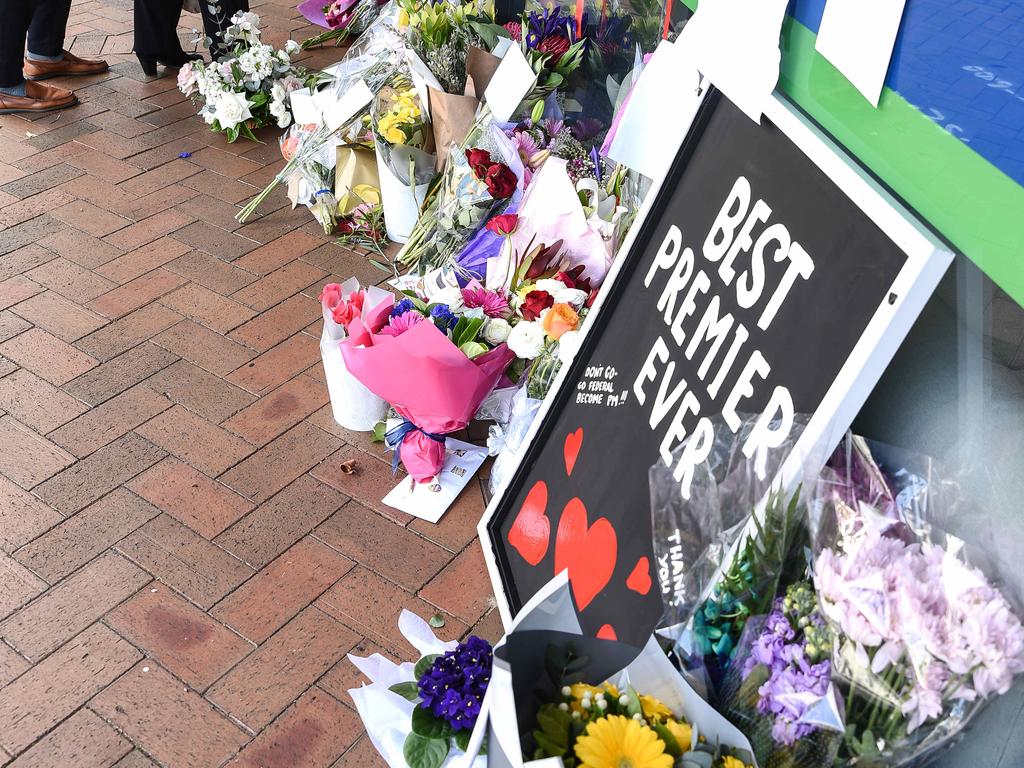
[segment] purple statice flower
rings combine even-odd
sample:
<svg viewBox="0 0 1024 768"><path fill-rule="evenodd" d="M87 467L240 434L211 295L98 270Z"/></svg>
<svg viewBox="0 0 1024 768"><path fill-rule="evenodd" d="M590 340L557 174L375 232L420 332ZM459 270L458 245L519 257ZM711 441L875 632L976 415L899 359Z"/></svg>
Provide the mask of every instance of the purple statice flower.
<svg viewBox="0 0 1024 768"><path fill-rule="evenodd" d="M421 700L420 706L430 710L433 715L448 722L454 730L472 730L479 715L481 702L490 680L493 655L490 644L476 636L472 636L452 650L438 657L418 681L418 687Z"/></svg>
<svg viewBox="0 0 1024 768"><path fill-rule="evenodd" d="M455 327L458 321L455 315L447 304L437 304L430 308L430 316L434 323L441 331L446 333Z"/></svg>

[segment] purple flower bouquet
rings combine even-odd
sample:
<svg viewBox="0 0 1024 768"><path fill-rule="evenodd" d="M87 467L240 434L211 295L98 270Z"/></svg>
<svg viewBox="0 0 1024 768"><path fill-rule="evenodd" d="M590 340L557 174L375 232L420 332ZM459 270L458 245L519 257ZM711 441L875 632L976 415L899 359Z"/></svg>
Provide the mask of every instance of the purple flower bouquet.
<svg viewBox="0 0 1024 768"><path fill-rule="evenodd" d="M814 548L814 581L822 611L834 638L831 657L832 678L844 703L846 730L835 765L919 766L957 737L989 697L1007 692L1024 666L1024 629L1013 607L990 577L1013 573L1012 564L989 563L987 575L974 565L971 543L947 534L942 528L970 518L968 507L957 486L929 465L926 472L905 470L882 472L863 439L848 437L823 472L809 510ZM974 544L983 531L983 524L970 524ZM883 478L892 492L879 494L877 479Z"/></svg>

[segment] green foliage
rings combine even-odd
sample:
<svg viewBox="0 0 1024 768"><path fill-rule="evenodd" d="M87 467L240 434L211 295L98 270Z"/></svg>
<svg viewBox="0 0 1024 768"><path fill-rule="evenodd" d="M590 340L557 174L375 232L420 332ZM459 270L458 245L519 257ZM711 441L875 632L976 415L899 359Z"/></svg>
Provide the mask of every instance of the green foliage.
<svg viewBox="0 0 1024 768"><path fill-rule="evenodd" d="M390 691L397 694L410 701L415 702L420 702L418 684L414 681L409 681L395 684L389 687Z"/></svg>
<svg viewBox="0 0 1024 768"><path fill-rule="evenodd" d="M440 768L447 757L450 749L449 741L445 739L434 739L425 737L413 732L406 739L403 746L403 754L409 768Z"/></svg>
<svg viewBox="0 0 1024 768"><path fill-rule="evenodd" d="M421 658L414 667L414 676L417 681L420 680L432 665L436 659L440 657L440 654L431 654Z"/></svg>
<svg viewBox="0 0 1024 768"><path fill-rule="evenodd" d="M431 739L449 739L452 734L451 725L446 721L437 717L428 709L422 706L417 706L413 711L411 720L413 733Z"/></svg>

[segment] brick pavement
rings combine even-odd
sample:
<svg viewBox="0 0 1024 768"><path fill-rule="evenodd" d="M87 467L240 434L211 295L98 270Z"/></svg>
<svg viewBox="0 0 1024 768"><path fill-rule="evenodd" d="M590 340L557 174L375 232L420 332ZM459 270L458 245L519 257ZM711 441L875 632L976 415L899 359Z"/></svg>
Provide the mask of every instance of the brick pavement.
<svg viewBox="0 0 1024 768"><path fill-rule="evenodd" d="M264 134L267 145L229 144L209 132L176 90L173 76L146 82L132 55L130 0L74 0L68 46L81 55L104 54L113 64L108 75L56 83L77 89L82 105L36 118L0 116L0 766L102 768L233 766L353 768L380 764L345 694L360 678L344 657L350 651L411 658L395 627L400 607L444 615L446 639L476 632L493 639L500 629L474 528L484 507L482 487L472 485L438 526L425 524L379 503L393 482L381 448L333 423L318 353L320 285L354 275L371 282L383 277L364 257L332 244L305 209L291 211L281 191L245 226L233 221L235 212L279 167L275 130ZM311 33L289 0L254 3L272 44ZM307 65L322 68L339 56L332 48L309 55Z"/></svg>

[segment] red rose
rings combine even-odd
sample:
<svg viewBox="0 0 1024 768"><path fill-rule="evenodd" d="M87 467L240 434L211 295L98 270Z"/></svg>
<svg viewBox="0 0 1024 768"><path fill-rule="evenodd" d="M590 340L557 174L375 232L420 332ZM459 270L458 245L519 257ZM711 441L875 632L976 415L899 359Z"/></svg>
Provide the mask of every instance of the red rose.
<svg viewBox="0 0 1024 768"><path fill-rule="evenodd" d="M543 53L552 54L549 63L553 67L557 65L563 55L568 51L570 44L567 38L553 35L549 35L542 40L538 46L538 50Z"/></svg>
<svg viewBox="0 0 1024 768"><path fill-rule="evenodd" d="M483 180L489 192L494 199L505 199L511 196L516 189L518 181L515 175L508 166L501 163L496 163L489 168Z"/></svg>
<svg viewBox="0 0 1024 768"><path fill-rule="evenodd" d="M493 163L489 152L482 149L466 149L467 162L476 175L482 180Z"/></svg>
<svg viewBox="0 0 1024 768"><path fill-rule="evenodd" d="M554 302L553 296L545 291L535 290L530 292L526 295L520 308L520 312L525 320L530 321L536 320L543 310L553 306Z"/></svg>
<svg viewBox="0 0 1024 768"><path fill-rule="evenodd" d="M515 214L504 214L493 218L487 222L486 227L491 232L500 236L509 236L516 230L518 222L518 216Z"/></svg>

